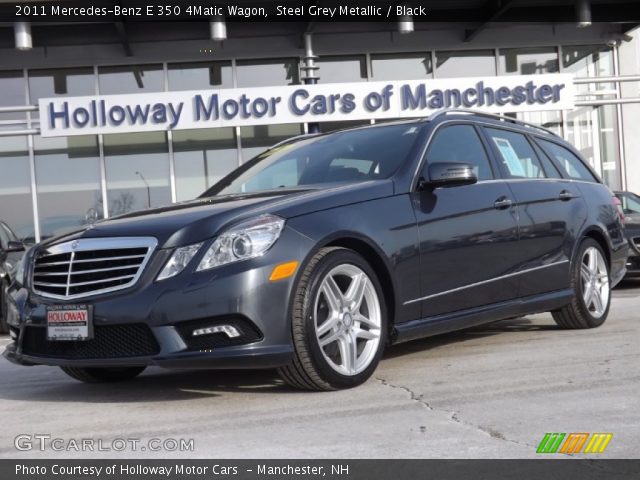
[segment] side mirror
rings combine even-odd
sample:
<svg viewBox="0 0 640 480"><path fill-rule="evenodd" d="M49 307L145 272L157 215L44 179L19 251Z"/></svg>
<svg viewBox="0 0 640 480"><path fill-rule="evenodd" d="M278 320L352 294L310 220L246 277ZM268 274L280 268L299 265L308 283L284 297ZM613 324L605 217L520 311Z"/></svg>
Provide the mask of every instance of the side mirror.
<svg viewBox="0 0 640 480"><path fill-rule="evenodd" d="M475 184L478 180L473 166L463 163L445 162L443 163L434 163L430 165L428 169L429 179L421 179L419 186L420 189L430 189L459 186Z"/></svg>
<svg viewBox="0 0 640 480"><path fill-rule="evenodd" d="M9 241L6 250L6 252L21 252L25 251L25 247L23 243L18 241Z"/></svg>

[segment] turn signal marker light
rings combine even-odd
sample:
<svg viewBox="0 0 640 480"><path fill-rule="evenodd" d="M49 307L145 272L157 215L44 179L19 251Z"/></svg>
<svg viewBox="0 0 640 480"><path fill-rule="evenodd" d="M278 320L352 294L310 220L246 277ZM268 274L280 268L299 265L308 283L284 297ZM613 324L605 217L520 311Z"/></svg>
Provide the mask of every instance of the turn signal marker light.
<svg viewBox="0 0 640 480"><path fill-rule="evenodd" d="M284 279L292 276L295 272L299 263L298 261L292 261L277 265L273 270L269 278L270 281L276 281Z"/></svg>

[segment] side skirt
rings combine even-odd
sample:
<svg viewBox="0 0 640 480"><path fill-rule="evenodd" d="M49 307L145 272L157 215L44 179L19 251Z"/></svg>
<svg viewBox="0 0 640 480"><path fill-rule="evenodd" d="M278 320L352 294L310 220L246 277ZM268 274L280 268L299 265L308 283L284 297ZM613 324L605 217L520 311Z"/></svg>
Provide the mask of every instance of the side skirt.
<svg viewBox="0 0 640 480"><path fill-rule="evenodd" d="M574 293L571 288L552 292L469 309L447 314L415 320L396 325L392 337L392 344L400 343L416 339L467 328L516 316L551 311L565 306L572 300Z"/></svg>

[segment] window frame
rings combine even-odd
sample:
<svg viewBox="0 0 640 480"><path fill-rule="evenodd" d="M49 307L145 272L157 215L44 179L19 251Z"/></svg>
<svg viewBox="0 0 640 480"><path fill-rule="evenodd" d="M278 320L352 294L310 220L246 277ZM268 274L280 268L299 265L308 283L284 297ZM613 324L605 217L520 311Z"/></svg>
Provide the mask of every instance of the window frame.
<svg viewBox="0 0 640 480"><path fill-rule="evenodd" d="M416 171L413 176L410 191L418 191L419 178L423 178L423 169L428 166L427 158L427 154L431 145L439 130L448 126L463 125L471 126L475 131L487 157L493 178L488 180L479 180L475 183L481 183L498 180L502 179L502 173L497 167L493 153L490 149L483 132L480 131L479 125L472 121L456 119L441 122L434 126L427 139L422 150Z"/></svg>

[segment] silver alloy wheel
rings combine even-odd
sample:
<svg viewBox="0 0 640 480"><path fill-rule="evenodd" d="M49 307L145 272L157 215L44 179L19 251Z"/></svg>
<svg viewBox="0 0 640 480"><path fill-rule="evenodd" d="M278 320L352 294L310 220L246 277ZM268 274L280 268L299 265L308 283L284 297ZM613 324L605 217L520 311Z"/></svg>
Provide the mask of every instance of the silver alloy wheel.
<svg viewBox="0 0 640 480"><path fill-rule="evenodd" d="M599 318L604 314L607 309L610 293L609 278L606 261L599 250L594 247L589 247L584 252L581 263L581 278L582 294L585 306L590 313L594 318Z"/></svg>
<svg viewBox="0 0 640 480"><path fill-rule="evenodd" d="M330 366L338 373L348 376L353 376L365 371L375 357L380 342L381 330L381 307L376 290L371 280L364 271L352 264L342 264L329 271L323 279L314 302L314 322L317 338L323 355Z"/></svg>

